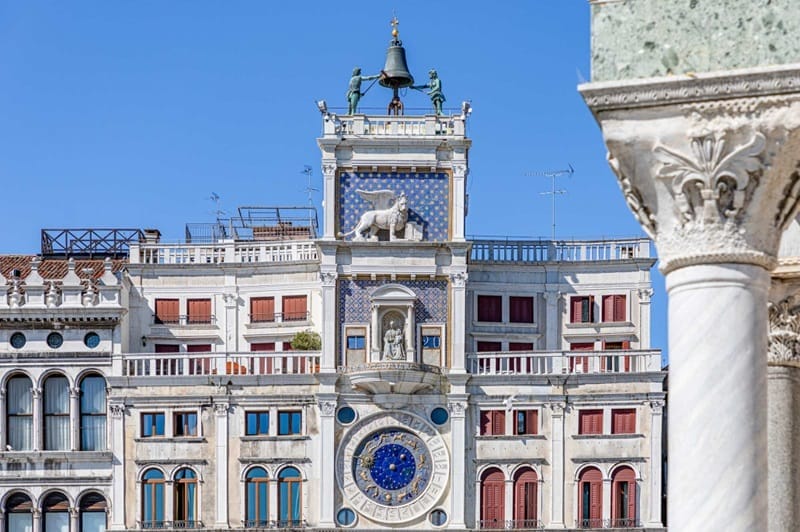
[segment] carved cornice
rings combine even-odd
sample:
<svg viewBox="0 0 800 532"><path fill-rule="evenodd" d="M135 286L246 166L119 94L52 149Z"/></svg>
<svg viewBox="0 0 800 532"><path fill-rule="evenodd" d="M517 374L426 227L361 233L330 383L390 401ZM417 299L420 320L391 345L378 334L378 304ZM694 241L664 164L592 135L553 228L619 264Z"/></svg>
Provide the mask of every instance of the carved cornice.
<svg viewBox="0 0 800 532"><path fill-rule="evenodd" d="M597 83L589 83L579 86L579 90L588 106L596 113L626 109L713 101L727 99L766 97L795 93L800 85L800 64L786 66L746 69L722 72L627 81L616 81Z"/></svg>
<svg viewBox="0 0 800 532"><path fill-rule="evenodd" d="M769 331L768 356L768 364L776 366L787 366L800 367L800 303L795 296L790 296L778 302L768 304Z"/></svg>

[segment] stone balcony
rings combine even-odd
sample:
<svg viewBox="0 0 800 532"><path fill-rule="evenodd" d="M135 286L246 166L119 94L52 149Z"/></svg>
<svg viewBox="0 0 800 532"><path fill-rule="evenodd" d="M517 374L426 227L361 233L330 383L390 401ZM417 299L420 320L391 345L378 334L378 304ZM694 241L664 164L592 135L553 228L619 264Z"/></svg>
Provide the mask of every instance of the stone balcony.
<svg viewBox="0 0 800 532"><path fill-rule="evenodd" d="M374 394L412 394L424 390L430 390L439 384L442 372L439 367L419 363L403 361L381 361L362 364L355 366L346 366L339 367L339 372L347 375L353 387Z"/></svg>
<svg viewBox="0 0 800 532"><path fill-rule="evenodd" d="M318 260L317 245L311 241L264 241L230 241L226 242L197 244L185 243L140 243L130 245L130 264L187 265L269 263L283 263L314 262Z"/></svg>
<svg viewBox="0 0 800 532"><path fill-rule="evenodd" d="M352 136L397 137L438 137L447 136L466 137L465 129L466 117L462 115L441 116L431 115L416 116L410 115L403 116L373 115L345 115L327 114L323 123L323 136Z"/></svg>
<svg viewBox="0 0 800 532"><path fill-rule="evenodd" d="M574 374L616 374L661 372L661 350L607 350L605 351L527 351L467 353L467 371L474 375L551 375Z"/></svg>
<svg viewBox="0 0 800 532"><path fill-rule="evenodd" d="M246 352L238 353L218 352L196 353L129 353L113 355L114 375L129 377L153 377L158 378L228 376L262 376L299 374L308 375L319 371L320 353L313 351L289 351L285 352Z"/></svg>
<svg viewBox="0 0 800 532"><path fill-rule="evenodd" d="M634 238L607 240L551 240L541 239L533 240L486 238L471 238L470 263L477 264L483 263L487 264L518 263L564 262L618 261L655 258L651 255L651 241L647 238Z"/></svg>

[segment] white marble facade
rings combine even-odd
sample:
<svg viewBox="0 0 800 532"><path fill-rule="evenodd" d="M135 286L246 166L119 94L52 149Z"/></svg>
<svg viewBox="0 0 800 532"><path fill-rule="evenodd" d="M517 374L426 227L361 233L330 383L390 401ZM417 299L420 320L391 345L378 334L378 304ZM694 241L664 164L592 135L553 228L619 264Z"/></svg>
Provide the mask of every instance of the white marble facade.
<svg viewBox="0 0 800 532"><path fill-rule="evenodd" d="M649 239L585 242L465 240L465 190L468 174L465 117L328 116L320 139L326 211L323 237L315 241L259 241L172 245L151 240L131 246L129 258L68 298L67 281L61 306L47 306L47 279L39 281L35 272L11 279L11 265L0 265L0 365L3 442L20 440L15 433L30 413L33 429L30 449L6 448L0 468L0 499L9 531L47 531L66 507L71 532L95 530L90 508L105 512L107 528L133 530L150 528L481 529L662 528L664 383L660 352L650 346L651 251ZM360 219L360 212L348 212L338 189L345 178L349 186L379 191L387 183L401 185L413 231L392 235L377 229L374 241L349 240L339 218ZM107 437L102 450L81 450L80 439L87 422L80 382L86 374L102 376L108 390L103 413ZM67 408L40 398L9 411L9 379L26 377L38 398L48 375L64 375L72 392ZM61 409L67 411L72 438L68 449L44 449L36 440ZM290 348L295 334L308 329L321 334L321 351L300 351ZM64 346L48 346L47 335L63 329ZM100 349L83 343L86 333L100 332ZM104 504L82 505L84 495L101 494ZM419 198L436 189L436 200L422 210ZM11 342L18 332L27 338L21 347ZM63 494L67 502L56 504L52 494Z"/></svg>

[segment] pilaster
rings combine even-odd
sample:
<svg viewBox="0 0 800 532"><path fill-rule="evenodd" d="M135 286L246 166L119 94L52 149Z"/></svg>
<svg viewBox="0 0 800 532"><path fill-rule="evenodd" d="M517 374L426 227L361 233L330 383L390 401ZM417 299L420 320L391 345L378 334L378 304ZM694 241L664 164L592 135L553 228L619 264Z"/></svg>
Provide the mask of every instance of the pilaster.
<svg viewBox="0 0 800 532"><path fill-rule="evenodd" d="M334 480L335 472L335 443L334 439L335 427L335 416L338 395L333 393L317 394L317 401L320 423L320 442L318 460L318 467L320 472L319 501L319 527L326 528L332 528L336 526L334 521L335 509L335 484Z"/></svg>
<svg viewBox="0 0 800 532"><path fill-rule="evenodd" d="M656 400L649 403L651 413L650 436L649 485L648 489L650 494L649 509L649 514L646 521L646 526L657 528L663 527L661 520L662 470L662 434L664 401Z"/></svg>
<svg viewBox="0 0 800 532"><path fill-rule="evenodd" d="M33 387L31 390L33 413L32 418L33 426L32 430L33 434L33 451L39 451L43 449L43 434L42 411L42 392L40 388Z"/></svg>
<svg viewBox="0 0 800 532"><path fill-rule="evenodd" d="M552 402L545 406L550 409L552 438L551 447L552 488L551 501L551 521L546 527L551 528L565 528L564 506L565 492L565 474L564 455L565 451L564 428L565 414L568 406L563 403Z"/></svg>
<svg viewBox="0 0 800 532"><path fill-rule="evenodd" d="M228 492L229 488L228 461L229 420L228 415L231 408L230 404L226 402L214 403L215 422L216 430L215 438L216 442L215 467L216 476L215 487L216 491L215 495L216 501L216 516L215 528L229 528L228 509Z"/></svg>
<svg viewBox="0 0 800 532"><path fill-rule="evenodd" d="M450 415L452 453L451 468L451 503L449 529L461 529L466 528L465 519L465 513L466 487L468 480L466 476L466 455L467 439L466 428L466 414L468 406L468 394L450 395L448 404Z"/></svg>
<svg viewBox="0 0 800 532"><path fill-rule="evenodd" d="M109 530L125 530L125 471L124 467L125 461L125 429L124 425L125 405L118 403L110 403L109 407L110 419L110 450L112 454L112 483L111 490L112 502L110 506L110 517Z"/></svg>
<svg viewBox="0 0 800 532"><path fill-rule="evenodd" d="M466 312L466 284L469 274L465 271L450 274L451 295L452 333L451 371L458 372L466 372L465 366Z"/></svg>
<svg viewBox="0 0 800 532"><path fill-rule="evenodd" d="M70 440L69 444L72 451L76 451L80 449L81 442L80 441L80 388L70 388L69 393L69 400L70 436Z"/></svg>
<svg viewBox="0 0 800 532"><path fill-rule="evenodd" d="M549 290L543 293L546 304L546 330L545 349L552 351L560 350L562 346L562 342L559 327L560 314L559 311L559 303L562 296L561 292Z"/></svg>
<svg viewBox="0 0 800 532"><path fill-rule="evenodd" d="M322 321L322 344L321 371L326 372L334 372L337 366L336 355L337 349L336 337L337 295L336 291L337 281L337 274L335 270L320 271L320 279L322 287L322 315L324 318Z"/></svg>

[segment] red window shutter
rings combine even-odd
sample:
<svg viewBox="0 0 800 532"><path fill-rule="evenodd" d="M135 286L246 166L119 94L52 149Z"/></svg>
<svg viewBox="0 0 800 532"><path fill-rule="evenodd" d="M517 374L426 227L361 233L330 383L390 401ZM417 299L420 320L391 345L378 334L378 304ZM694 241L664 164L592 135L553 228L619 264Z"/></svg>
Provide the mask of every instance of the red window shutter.
<svg viewBox="0 0 800 532"><path fill-rule="evenodd" d="M571 305L571 323L578 323L582 321L582 307L583 309L582 300L584 298L576 297L572 297L570 301Z"/></svg>
<svg viewBox="0 0 800 532"><path fill-rule="evenodd" d="M291 342L283 342L282 345L282 349L284 352L291 351L292 351L292 349Z"/></svg>
<svg viewBox="0 0 800 532"><path fill-rule="evenodd" d="M590 519L595 520L602 520L602 481L592 481L590 491Z"/></svg>
<svg viewBox="0 0 800 532"><path fill-rule="evenodd" d="M155 303L156 311L156 323L177 323L179 320L179 299L156 299Z"/></svg>
<svg viewBox="0 0 800 532"><path fill-rule="evenodd" d="M533 323L533 297L519 297L513 296L509 298L509 321L513 323Z"/></svg>
<svg viewBox="0 0 800 532"><path fill-rule="evenodd" d="M538 481L536 473L532 469L527 469L516 475L514 487L514 518L519 528L532 528L530 521L537 519L537 489Z"/></svg>
<svg viewBox="0 0 800 532"><path fill-rule="evenodd" d="M505 435L505 412L503 411L497 410L493 411L492 428L492 435Z"/></svg>
<svg viewBox="0 0 800 532"><path fill-rule="evenodd" d="M155 353L176 353L180 352L180 346L176 344L155 344Z"/></svg>
<svg viewBox="0 0 800 532"><path fill-rule="evenodd" d="M529 434L538 434L538 410L529 410L526 414L527 417L526 422L526 427Z"/></svg>
<svg viewBox="0 0 800 532"><path fill-rule="evenodd" d="M261 343L250 343L250 352L266 351L275 352L275 342L263 342Z"/></svg>
<svg viewBox="0 0 800 532"><path fill-rule="evenodd" d="M255 298L251 298L250 303L251 307L250 310L252 322L270 322L275 320L275 314L274 297L257 297Z"/></svg>
<svg viewBox="0 0 800 532"><path fill-rule="evenodd" d="M585 410L579 412L579 434L602 434L602 410Z"/></svg>
<svg viewBox="0 0 800 532"><path fill-rule="evenodd" d="M636 413L635 409L616 409L612 411L612 433L617 434L635 434L636 418Z"/></svg>
<svg viewBox="0 0 800 532"><path fill-rule="evenodd" d="M492 435L492 420L491 411L480 411L480 435Z"/></svg>
<svg viewBox="0 0 800 532"><path fill-rule="evenodd" d="M504 525L505 514L504 503L504 488L505 484L502 472L493 470L484 474L482 479L481 518L486 528L502 528Z"/></svg>
<svg viewBox="0 0 800 532"><path fill-rule="evenodd" d="M632 523L637 524L636 507L636 484L635 479L628 482L628 503L627 514Z"/></svg>
<svg viewBox="0 0 800 532"><path fill-rule="evenodd" d="M626 295L614 295L614 321L626 321Z"/></svg>
<svg viewBox="0 0 800 532"><path fill-rule="evenodd" d="M299 320L305 320L307 317L307 297L304 295L300 296L283 296L283 319L288 321Z"/></svg>
<svg viewBox="0 0 800 532"><path fill-rule="evenodd" d="M614 314L614 296L608 295L602 297L602 322L610 322L615 320L613 318Z"/></svg>
<svg viewBox="0 0 800 532"><path fill-rule="evenodd" d="M211 323L211 299L187 299L188 323Z"/></svg>

